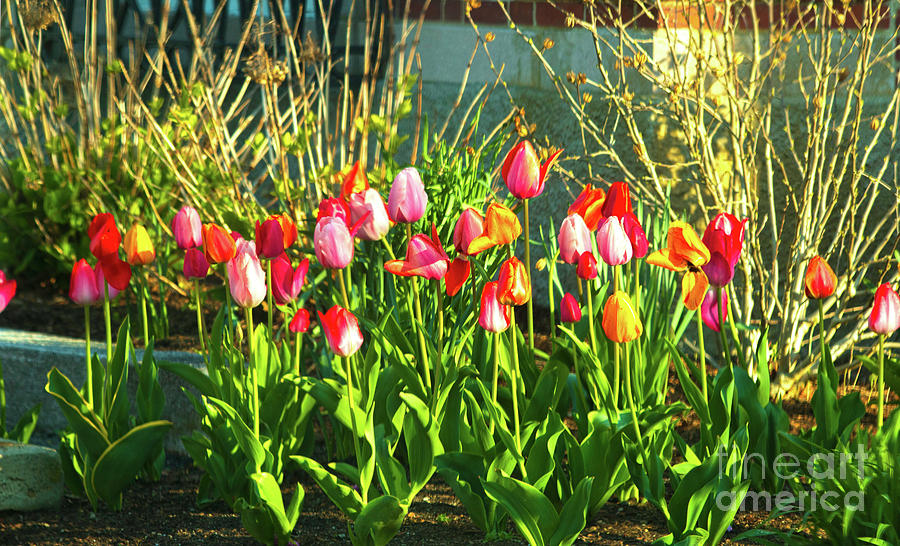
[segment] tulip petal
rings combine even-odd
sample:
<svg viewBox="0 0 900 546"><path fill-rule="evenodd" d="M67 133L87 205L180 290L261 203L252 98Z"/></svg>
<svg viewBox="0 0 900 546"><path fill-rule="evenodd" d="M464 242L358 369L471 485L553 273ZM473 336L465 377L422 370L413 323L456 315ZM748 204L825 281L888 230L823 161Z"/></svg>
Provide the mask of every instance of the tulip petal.
<svg viewBox="0 0 900 546"><path fill-rule="evenodd" d="M696 310L702 303L709 285L706 275L701 271L688 271L684 276L682 280L682 293L685 306L691 310Z"/></svg>
<svg viewBox="0 0 900 546"><path fill-rule="evenodd" d="M650 253L646 258L646 262L649 264L659 266L672 271L682 271L687 268L687 264L679 255L674 255L670 249L666 248Z"/></svg>
<svg viewBox="0 0 900 546"><path fill-rule="evenodd" d="M445 283L446 293L449 297L455 296L461 289L470 275L471 266L468 260L461 258L456 258L450 264L444 279Z"/></svg>

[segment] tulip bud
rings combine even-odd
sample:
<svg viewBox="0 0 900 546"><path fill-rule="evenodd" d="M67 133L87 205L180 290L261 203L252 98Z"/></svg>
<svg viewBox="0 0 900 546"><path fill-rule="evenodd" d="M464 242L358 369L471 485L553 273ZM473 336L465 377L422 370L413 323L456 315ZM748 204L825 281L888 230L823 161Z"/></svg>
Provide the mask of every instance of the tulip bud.
<svg viewBox="0 0 900 546"><path fill-rule="evenodd" d="M390 218L396 223L412 223L418 221L424 214L427 204L427 198L421 178L417 170L410 166L397 174L393 181L388 200L388 210Z"/></svg>
<svg viewBox="0 0 900 546"><path fill-rule="evenodd" d="M551 155L544 164L540 164L538 157L531 143L527 141L521 141L508 152L501 167L501 176L505 182L511 194L520 199L529 199L540 195L543 191L547 173L563 150L559 150Z"/></svg>
<svg viewBox="0 0 900 546"><path fill-rule="evenodd" d="M868 324L871 331L884 336L890 336L898 329L900 329L900 297L893 289L890 284L884 283L877 289L872 310L869 317Z"/></svg>
<svg viewBox="0 0 900 546"><path fill-rule="evenodd" d="M805 292L808 298L813 299L822 299L830 297L835 292L837 281L837 277L831 268L825 260L818 256L814 256L809 263L805 275Z"/></svg>
<svg viewBox="0 0 900 546"><path fill-rule="evenodd" d="M453 235L453 244L458 253L468 256L468 250L469 246L474 239L482 235L484 229L482 216L478 211L472 208L465 208L460 215L456 224Z"/></svg>
<svg viewBox="0 0 900 546"><path fill-rule="evenodd" d="M285 249L289 248L298 238L297 228L295 224L288 214L284 213L283 214L275 215L269 218L277 220L282 228L283 237L283 245Z"/></svg>
<svg viewBox="0 0 900 546"><path fill-rule="evenodd" d="M586 280L591 280L596 278L598 274L597 262L592 253L590 252L585 252L580 255L576 269L576 273L579 278Z"/></svg>
<svg viewBox="0 0 900 546"><path fill-rule="evenodd" d="M486 330L492 332L504 332L510 325L510 321L509 308L499 302L497 298L498 286L498 282L487 282L483 289L481 297L481 306L479 318L479 324Z"/></svg>
<svg viewBox="0 0 900 546"><path fill-rule="evenodd" d="M178 248L185 249L196 247L202 245L202 224L198 212L193 207L187 206L183 206L172 220L171 226Z"/></svg>
<svg viewBox="0 0 900 546"><path fill-rule="evenodd" d="M121 237L112 214L108 213L102 213L95 216L90 225L88 231L88 235L90 239L90 252L99 259L112 255L117 255L119 247L121 243Z"/></svg>
<svg viewBox="0 0 900 546"><path fill-rule="evenodd" d="M734 275L735 267L739 260L742 249L746 220L740 221L733 215L726 213L718 213L707 226L703 236L702 241L710 251L710 260L703 268L711 284L718 287L723 287L730 283Z"/></svg>
<svg viewBox="0 0 900 546"><path fill-rule="evenodd" d="M605 333L610 340L617 343L626 343L634 340L642 334L643 326L627 294L621 291L616 291L606 302L603 313L602 324Z"/></svg>
<svg viewBox="0 0 900 546"><path fill-rule="evenodd" d="M153 262L156 256L155 250L147 231L141 224L134 224L125 235L124 244L127 260L130 265L147 265Z"/></svg>
<svg viewBox="0 0 900 546"><path fill-rule="evenodd" d="M511 257L501 264L498 286L498 299L502 304L507 305L519 306L528 302L531 296L531 288L525 265L515 257Z"/></svg>
<svg viewBox="0 0 900 546"><path fill-rule="evenodd" d="M300 308L295 314L289 324L289 331L296 334L308 331L310 324L310 314L306 309Z"/></svg>
<svg viewBox="0 0 900 546"><path fill-rule="evenodd" d="M591 250L591 234L583 218L577 214L571 214L564 219L559 231L558 237L560 256L566 263L572 264L576 263L582 254Z"/></svg>
<svg viewBox="0 0 900 546"><path fill-rule="evenodd" d="M646 234L636 216L632 213L627 213L622 220L623 227L632 245L633 251L633 258L642 258L648 255L649 246Z"/></svg>
<svg viewBox="0 0 900 546"><path fill-rule="evenodd" d="M285 255L282 255L272 261L272 284L273 294L278 305L284 305L296 299L305 283L309 265L309 259L304 259L295 270Z"/></svg>
<svg viewBox="0 0 900 546"><path fill-rule="evenodd" d="M574 296L570 293L565 293L565 294L561 302L561 320L565 323L575 323L580 321L582 317L582 312L578 303Z"/></svg>
<svg viewBox="0 0 900 546"><path fill-rule="evenodd" d="M99 301L102 297L101 293L98 289L94 271L85 259L81 259L74 264L70 279L70 285L69 296L72 301L79 305L90 305Z"/></svg>
<svg viewBox="0 0 900 546"><path fill-rule="evenodd" d="M354 248L353 238L346 223L337 216L325 217L317 223L314 233L314 246L316 257L322 266L332 269L342 269L348 265L353 258Z"/></svg>
<svg viewBox="0 0 900 546"><path fill-rule="evenodd" d="M716 332L720 332L721 326L725 324L726 313L728 302L727 291L723 290L719 291L721 294L721 304L717 297L717 291L713 289L708 290L700 307L701 314L701 318L705 325Z"/></svg>
<svg viewBox="0 0 900 546"><path fill-rule="evenodd" d="M614 216L610 216L601 221L597 234L598 252L605 263L612 266L626 264L632 259L633 249L619 217Z"/></svg>
<svg viewBox="0 0 900 546"><path fill-rule="evenodd" d="M186 250L183 267L183 274L188 279L192 279L197 278L201 279L207 276L210 266L203 252L199 248L191 247Z"/></svg>
<svg viewBox="0 0 900 546"><path fill-rule="evenodd" d="M284 242L284 234L280 222L272 216L270 218L261 223L257 221L255 230L256 244L260 257L271 259L279 256L285 251Z"/></svg>
<svg viewBox="0 0 900 546"><path fill-rule="evenodd" d="M15 294L17 283L13 280L8 280L4 272L0 269L0 313L4 310Z"/></svg>
<svg viewBox="0 0 900 546"><path fill-rule="evenodd" d="M372 241L381 240L387 233L391 226L385 204L380 194L374 189L370 188L364 191L351 194L349 200L350 217L353 224L360 223L357 234L360 239Z"/></svg>
<svg viewBox="0 0 900 546"><path fill-rule="evenodd" d="M603 206L602 213L604 217L608 217L615 216L620 218L629 213L633 212L628 185L624 182L614 182L611 186L606 196Z"/></svg>
<svg viewBox="0 0 900 546"><path fill-rule="evenodd" d="M203 247L206 259L210 264L214 264L227 262L235 256L236 248L236 244L232 236L221 227L214 224L205 224L202 229Z"/></svg>
<svg viewBox="0 0 900 546"><path fill-rule="evenodd" d="M226 267L228 276L230 292L235 303L242 308L252 308L257 306L265 299L267 292L265 276L255 249L255 244L243 240L238 246L234 257L228 261Z"/></svg>
<svg viewBox="0 0 900 546"><path fill-rule="evenodd" d="M358 351L364 340L358 324L357 318L345 308L335 305L324 315L320 312L318 314L321 325L330 349L338 356L347 357Z"/></svg>

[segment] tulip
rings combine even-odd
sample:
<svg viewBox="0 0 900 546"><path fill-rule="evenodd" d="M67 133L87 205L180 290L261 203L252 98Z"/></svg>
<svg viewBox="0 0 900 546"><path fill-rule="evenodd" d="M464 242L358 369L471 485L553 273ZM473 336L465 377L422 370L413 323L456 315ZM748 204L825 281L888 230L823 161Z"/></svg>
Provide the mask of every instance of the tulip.
<svg viewBox="0 0 900 546"><path fill-rule="evenodd" d="M606 194L602 188L593 188L592 184L587 184L573 203L568 209L567 214L571 215L576 214L580 216L591 231L595 230L603 216L603 205L605 201Z"/></svg>
<svg viewBox="0 0 900 546"><path fill-rule="evenodd" d="M203 252L197 248L189 248L186 250L183 267L183 274L188 279L194 279L205 278L208 273L210 265L207 260Z"/></svg>
<svg viewBox="0 0 900 546"><path fill-rule="evenodd" d="M351 222L355 224L359 223L358 237L363 240L376 241L382 239L387 233L391 226L385 204L380 194L374 189L370 188L364 191L351 194L349 198L349 206Z"/></svg>
<svg viewBox="0 0 900 546"><path fill-rule="evenodd" d="M236 250L236 244L234 238L223 228L215 224L205 224L202 229L203 246L206 259L210 264L214 264L228 262L235 256Z"/></svg>
<svg viewBox="0 0 900 546"><path fill-rule="evenodd" d="M291 263L285 255L282 255L272 261L272 289L277 304L284 305L295 300L298 296L305 282L309 266L309 259L307 258L300 262L296 269L293 268Z"/></svg>
<svg viewBox="0 0 900 546"><path fill-rule="evenodd" d="M614 182L611 186L606 195L602 210L603 217L608 217L615 216L621 218L627 214L633 212L628 185L624 182Z"/></svg>
<svg viewBox="0 0 900 546"><path fill-rule="evenodd" d="M518 238L522 231L521 225L516 215L507 207L498 203L492 203L488 208L485 216L484 229L482 234L471 241L468 248L468 255L475 255L483 251L498 245L510 244Z"/></svg>
<svg viewBox="0 0 900 546"><path fill-rule="evenodd" d="M582 311L576 299L572 294L567 292L564 296L561 302L561 320L565 323L575 323L580 321L582 317Z"/></svg>
<svg viewBox="0 0 900 546"><path fill-rule="evenodd" d="M112 255L118 254L119 245L121 244L121 237L112 214L108 213L102 213L95 216L88 229L88 235L90 239L90 252L99 259Z"/></svg>
<svg viewBox="0 0 900 546"><path fill-rule="evenodd" d="M114 297L112 289L115 289L116 294L120 291L125 290L130 281L132 274L131 266L126 262L114 255L110 255L101 260L97 266L97 270L101 272L102 276L109 285L111 290L110 295L110 300Z"/></svg>
<svg viewBox="0 0 900 546"><path fill-rule="evenodd" d="M721 327L725 324L726 313L719 312L727 309L728 301L727 291L710 289L707 293L700 307L702 321L708 327L717 333L721 331ZM717 292L721 294L721 302L717 297Z"/></svg>
<svg viewBox="0 0 900 546"><path fill-rule="evenodd" d="M609 265L613 266L626 264L631 260L633 253L632 245L627 235L619 217L613 216L604 219L600 222L597 236L597 241L599 254L603 261Z"/></svg>
<svg viewBox="0 0 900 546"><path fill-rule="evenodd" d="M642 258L646 256L649 250L649 246L646 235L637 217L632 213L626 213L622 218L622 224L624 229L633 248L633 258Z"/></svg>
<svg viewBox="0 0 900 546"><path fill-rule="evenodd" d="M643 330L642 324L627 294L621 291L616 291L606 302L603 313L602 326L608 338L612 341L618 343L626 343L632 341L640 336Z"/></svg>
<svg viewBox="0 0 900 546"><path fill-rule="evenodd" d="M591 233L582 216L575 214L571 214L562 221L558 236L560 256L566 263L572 264L576 263L582 254L591 250Z"/></svg>
<svg viewBox="0 0 900 546"><path fill-rule="evenodd" d="M585 280L591 280L596 278L598 274L597 260L596 260L591 252L583 252L579 258L576 269L576 273L579 278Z"/></svg>
<svg viewBox="0 0 900 546"><path fill-rule="evenodd" d="M470 275L470 264L468 260L463 258L456 258L450 264L444 279L445 283L446 293L450 298L458 293Z"/></svg>
<svg viewBox="0 0 900 546"><path fill-rule="evenodd" d="M284 239L285 241L284 233L280 223L275 217L271 217L261 223L257 220L255 230L256 244L260 257L270 259L280 256L285 250Z"/></svg>
<svg viewBox="0 0 900 546"><path fill-rule="evenodd" d="M341 187L341 198L346 201L353 194L368 191L369 185L365 171L358 160L357 160L344 178Z"/></svg>
<svg viewBox="0 0 900 546"><path fill-rule="evenodd" d="M8 280L4 272L0 269L0 313L4 310L15 294L17 283L13 280Z"/></svg>
<svg viewBox="0 0 900 546"><path fill-rule="evenodd" d="M882 336L891 336L896 330L900 329L900 296L895 292L890 284L884 283L877 290L875 295L874 304L869 317L868 322L870 330Z"/></svg>
<svg viewBox="0 0 900 546"><path fill-rule="evenodd" d="M318 312L319 319L329 347L337 356L348 357L357 352L363 342L363 337L358 324L357 318L349 311L341 306L335 305L324 314Z"/></svg>
<svg viewBox="0 0 900 546"><path fill-rule="evenodd" d="M835 291L837 282L837 278L834 272L826 261L819 256L814 256L810 260L805 275L805 292L808 298L813 299L824 299L830 297Z"/></svg>
<svg viewBox="0 0 900 546"><path fill-rule="evenodd" d="M178 212L172 220L171 226L178 248L185 249L201 246L202 242L202 224L198 212L193 207L187 206L183 206Z"/></svg>
<svg viewBox="0 0 900 546"><path fill-rule="evenodd" d="M306 309L300 308L295 314L289 324L289 331L292 333L304 333L309 330L310 322L310 314Z"/></svg>
<svg viewBox="0 0 900 546"><path fill-rule="evenodd" d="M484 285L481 297L481 306L479 318L479 323L485 330L496 333L505 331L510 325L510 317L509 308L499 302L497 297L498 291L498 282L489 282Z"/></svg>
<svg viewBox="0 0 900 546"><path fill-rule="evenodd" d="M282 214L274 215L269 217L278 221L282 229L283 237L284 235L283 244L285 249L289 248L298 238L298 234L296 225L288 214L284 213Z"/></svg>
<svg viewBox="0 0 900 546"><path fill-rule="evenodd" d="M446 275L450 261L440 242L435 226L432 224L432 237L430 238L423 234L416 235L409 241L405 260L394 259L384 263L384 269L399 276L417 276L429 279L442 279Z"/></svg>
<svg viewBox="0 0 900 546"><path fill-rule="evenodd" d="M388 200L388 210L390 218L396 223L413 223L419 220L424 214L427 204L427 198L421 178L417 170L411 166L397 174L393 181Z"/></svg>
<svg viewBox="0 0 900 546"><path fill-rule="evenodd" d="M128 263L133 266L140 265L147 265L153 262L156 256L155 250L147 231L141 224L134 224L127 232L124 239L124 246Z"/></svg>
<svg viewBox="0 0 900 546"><path fill-rule="evenodd" d="M482 235L484 228L484 221L481 215L476 209L466 207L461 213L456 223L453 235L453 243L457 252L465 256L469 255L469 246L474 239Z"/></svg>
<svg viewBox="0 0 900 546"><path fill-rule="evenodd" d="M257 306L265 299L267 291L264 273L253 243L243 241L238 245L234 257L227 262L227 271L231 296L237 305L245 309L249 309Z"/></svg>
<svg viewBox="0 0 900 546"><path fill-rule="evenodd" d="M740 221L733 215L726 213L718 213L706 227L702 240L709 250L711 255L710 260L703 268L712 286L722 287L730 283L733 278L735 266L739 260L742 249L745 223L749 220Z"/></svg>
<svg viewBox="0 0 900 546"><path fill-rule="evenodd" d="M316 221L317 225L324 217L337 217L344 221L345 224L350 225L350 213L349 208L346 202L337 198L329 198L321 201L318 208Z"/></svg>
<svg viewBox="0 0 900 546"><path fill-rule="evenodd" d="M550 168L562 152L558 151L551 155L545 163L541 165L534 149L529 141L521 141L507 153L501 168L501 175L511 193L518 199L528 199L538 196L543 192L546 175Z"/></svg>
<svg viewBox="0 0 900 546"><path fill-rule="evenodd" d="M353 238L347 224L337 216L323 218L317 223L314 233L314 246L316 257L322 266L332 269L342 269L348 265L352 259L354 251Z"/></svg>
<svg viewBox="0 0 900 546"><path fill-rule="evenodd" d="M515 257L512 257L503 262L500 269L498 288L498 301L505 305L519 306L529 302L531 295L531 288L526 269L524 264Z"/></svg>
<svg viewBox="0 0 900 546"><path fill-rule="evenodd" d="M689 310L696 310L700 306L708 288L709 282L701 267L710 261L710 252L690 225L682 221L676 221L671 224L667 234L667 248L656 251L647 256L647 263L665 268L674 271L686 271L682 281L682 289L684 304Z"/></svg>

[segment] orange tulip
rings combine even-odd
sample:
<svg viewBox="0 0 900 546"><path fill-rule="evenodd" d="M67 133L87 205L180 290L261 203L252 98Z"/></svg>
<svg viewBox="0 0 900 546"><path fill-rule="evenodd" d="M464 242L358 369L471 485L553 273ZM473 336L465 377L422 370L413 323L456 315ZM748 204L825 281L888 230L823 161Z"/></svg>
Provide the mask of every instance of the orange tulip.
<svg viewBox="0 0 900 546"><path fill-rule="evenodd" d="M360 164L357 160L343 179L341 186L341 198L346 201L351 194L365 191L370 188L368 182L364 168Z"/></svg>
<svg viewBox="0 0 900 546"><path fill-rule="evenodd" d="M134 224L127 232L124 239L124 247L128 263L133 266L150 264L154 261L156 254L152 242L146 229L141 224Z"/></svg>
<svg viewBox="0 0 900 546"><path fill-rule="evenodd" d="M805 292L808 298L813 299L822 299L830 297L834 293L837 282L837 278L834 272L827 262L817 254L809 262L805 275Z"/></svg>
<svg viewBox="0 0 900 546"><path fill-rule="evenodd" d="M523 231L516 215L507 207L498 203L492 203L488 208L485 217L483 234L472 240L468 248L468 254L474 255L498 245L509 244L516 240Z"/></svg>
<svg viewBox="0 0 900 546"><path fill-rule="evenodd" d="M531 296L531 288L525 265L515 257L511 257L502 264L500 270L498 292L498 299L502 304L507 305L519 306L528 302Z"/></svg>
<svg viewBox="0 0 900 546"><path fill-rule="evenodd" d="M682 290L685 306L692 311L699 308L705 296L709 283L707 278L701 267L710 261L710 252L690 225L682 221L677 221L672 223L668 231L667 240L667 248L656 251L647 256L647 263L663 267L673 271L686 271L682 281Z"/></svg>
<svg viewBox="0 0 900 546"><path fill-rule="evenodd" d="M278 221L281 226L283 235L284 248L287 249L297 240L298 234L297 227L291 218L287 213L271 216Z"/></svg>
<svg viewBox="0 0 900 546"><path fill-rule="evenodd" d="M617 343L626 343L638 338L642 334L643 328L641 321L627 294L621 291L617 291L608 298L603 313L602 326L608 338Z"/></svg>
<svg viewBox="0 0 900 546"><path fill-rule="evenodd" d="M207 224L203 226L202 233L204 254L210 264L227 262L235 256L236 250L236 245L234 240L230 234L218 225L212 224Z"/></svg>
<svg viewBox="0 0 900 546"><path fill-rule="evenodd" d="M601 188L593 188L592 184L587 184L571 206L568 208L567 215L578 214L583 219L590 230L594 232L603 216L603 206L605 201L606 195L605 191Z"/></svg>

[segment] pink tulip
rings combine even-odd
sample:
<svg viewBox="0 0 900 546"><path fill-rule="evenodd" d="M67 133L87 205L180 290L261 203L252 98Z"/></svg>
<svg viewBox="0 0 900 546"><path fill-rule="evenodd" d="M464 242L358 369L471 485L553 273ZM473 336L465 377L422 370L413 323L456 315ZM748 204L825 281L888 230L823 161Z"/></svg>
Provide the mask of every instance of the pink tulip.
<svg viewBox="0 0 900 546"><path fill-rule="evenodd" d="M351 222L355 224L359 223L358 236L362 240L376 241L382 239L387 233L391 225L384 201L377 190L370 188L365 191L351 194L349 198L349 205Z"/></svg>
<svg viewBox="0 0 900 546"><path fill-rule="evenodd" d="M392 260L383 265L386 270L399 276L418 276L429 279L442 279L447 272L450 260L443 248L437 234L436 228L432 224L432 237L430 238L423 234L417 234L409 241L405 260Z"/></svg>
<svg viewBox="0 0 900 546"><path fill-rule="evenodd" d="M476 238L482 235L484 229L483 225L484 221L480 213L476 210L472 208L465 208L460 215L456 224L453 235L453 244L458 253L469 257L468 249L471 242Z"/></svg>
<svg viewBox="0 0 900 546"><path fill-rule="evenodd" d="M105 296L105 292L108 288L109 299L113 301L120 292L120 290L110 282L102 265L102 263L97 263L94 269L94 280L97 292L99 296L98 300L102 302Z"/></svg>
<svg viewBox="0 0 900 546"><path fill-rule="evenodd" d="M309 330L310 322L310 315L308 310L301 308L295 314L289 324L289 331L292 333L303 333Z"/></svg>
<svg viewBox="0 0 900 546"><path fill-rule="evenodd" d="M342 269L348 265L353 258L354 250L354 244L351 232L344 220L337 216L324 217L317 223L314 233L314 246L316 257L322 266L332 269Z"/></svg>
<svg viewBox="0 0 900 546"><path fill-rule="evenodd" d="M196 278L201 279L207 277L210 266L203 252L198 248L189 248L186 250L183 267L183 274L188 279L192 279Z"/></svg>
<svg viewBox="0 0 900 546"><path fill-rule="evenodd" d="M739 221L735 216L727 213L718 213L706 227L702 240L710 252L710 261L702 268L713 286L722 287L730 283L734 275L734 270L740 258L744 237L744 229L748 220Z"/></svg>
<svg viewBox="0 0 900 546"><path fill-rule="evenodd" d="M69 296L72 301L79 305L90 305L99 301L102 297L102 293L98 288L94 271L85 259L81 259L74 264L70 279L70 285Z"/></svg>
<svg viewBox="0 0 900 546"><path fill-rule="evenodd" d="M329 198L321 201L318 208L316 221L317 223L326 217L337 217L341 219L347 224L349 225L350 212L347 203L341 199L335 198Z"/></svg>
<svg viewBox="0 0 900 546"><path fill-rule="evenodd" d="M265 275L256 252L255 244L253 242L241 241L237 246L235 256L227 262L227 269L230 291L233 299L237 305L243 308L252 308L258 305L265 299L267 292Z"/></svg>
<svg viewBox="0 0 900 546"><path fill-rule="evenodd" d="M521 141L507 153L501 168L501 176L505 182L511 194L520 199L528 199L538 196L543 192L546 175L552 165L560 154L561 150L555 153L542 165L531 143L527 141Z"/></svg>
<svg viewBox="0 0 900 546"><path fill-rule="evenodd" d="M276 218L272 217L261 223L257 221L255 230L256 244L259 255L259 257L270 259L280 256L285 250L284 239L285 241L284 233L281 224Z"/></svg>
<svg viewBox="0 0 900 546"><path fill-rule="evenodd" d="M566 263L573 264L577 262L581 254L591 250L591 234L583 218L578 214L573 214L566 217L563 221L559 231L558 239L560 252L560 256Z"/></svg>
<svg viewBox="0 0 900 546"><path fill-rule="evenodd" d="M720 303L716 296L717 291L713 289L708 290L700 308L701 314L701 318L705 325L716 332L719 332L721 327L725 322L728 299L727 292L723 290L721 292L722 298Z"/></svg>
<svg viewBox="0 0 900 546"><path fill-rule="evenodd" d="M622 218L623 227L631 243L633 251L633 258L643 258L648 254L649 246L646 235L639 221L634 213L628 212Z"/></svg>
<svg viewBox="0 0 900 546"><path fill-rule="evenodd" d="M626 264L631 260L633 253L633 248L619 217L615 216L610 216L602 220L599 225L597 236L598 250L601 257L606 264L613 266Z"/></svg>
<svg viewBox="0 0 900 546"><path fill-rule="evenodd" d="M319 319L329 347L337 356L348 357L358 351L364 340L356 317L345 308L335 305L325 314L318 312Z"/></svg>
<svg viewBox="0 0 900 546"><path fill-rule="evenodd" d="M561 303L561 320L565 323L575 323L580 321L582 317L582 313L579 305L577 301L571 293L565 293Z"/></svg>
<svg viewBox="0 0 900 546"><path fill-rule="evenodd" d="M875 295L874 304L868 321L869 327L875 333L886 336L892 335L900 326L900 296L895 292L890 284L884 283L877 290Z"/></svg>
<svg viewBox="0 0 900 546"><path fill-rule="evenodd" d="M410 166L397 174L393 181L388 200L388 212L391 219L398 223L412 223L418 221L424 214L427 204L427 198L421 178L417 170Z"/></svg>
<svg viewBox="0 0 900 546"><path fill-rule="evenodd" d="M5 273L0 269L0 313L4 310L15 294L17 285L16 281L7 279Z"/></svg>
<svg viewBox="0 0 900 546"><path fill-rule="evenodd" d="M305 283L307 273L309 266L309 259L307 258L300 262L296 269L292 268L291 261L284 255L272 260L272 274L273 294L277 304L284 305L296 299Z"/></svg>
<svg viewBox="0 0 900 546"><path fill-rule="evenodd" d="M178 247L182 249L193 248L202 245L202 224L198 212L192 206L185 206L180 209L171 222L171 227Z"/></svg>
<svg viewBox="0 0 900 546"><path fill-rule="evenodd" d="M597 261L591 252L583 252L579 258L576 268L576 273L579 278L586 280L591 280L596 278L598 274Z"/></svg>
<svg viewBox="0 0 900 546"><path fill-rule="evenodd" d="M498 282L489 282L484 285L481 297L481 306L479 318L479 324L486 330L492 332L504 332L510 325L510 321L509 308L498 301Z"/></svg>

